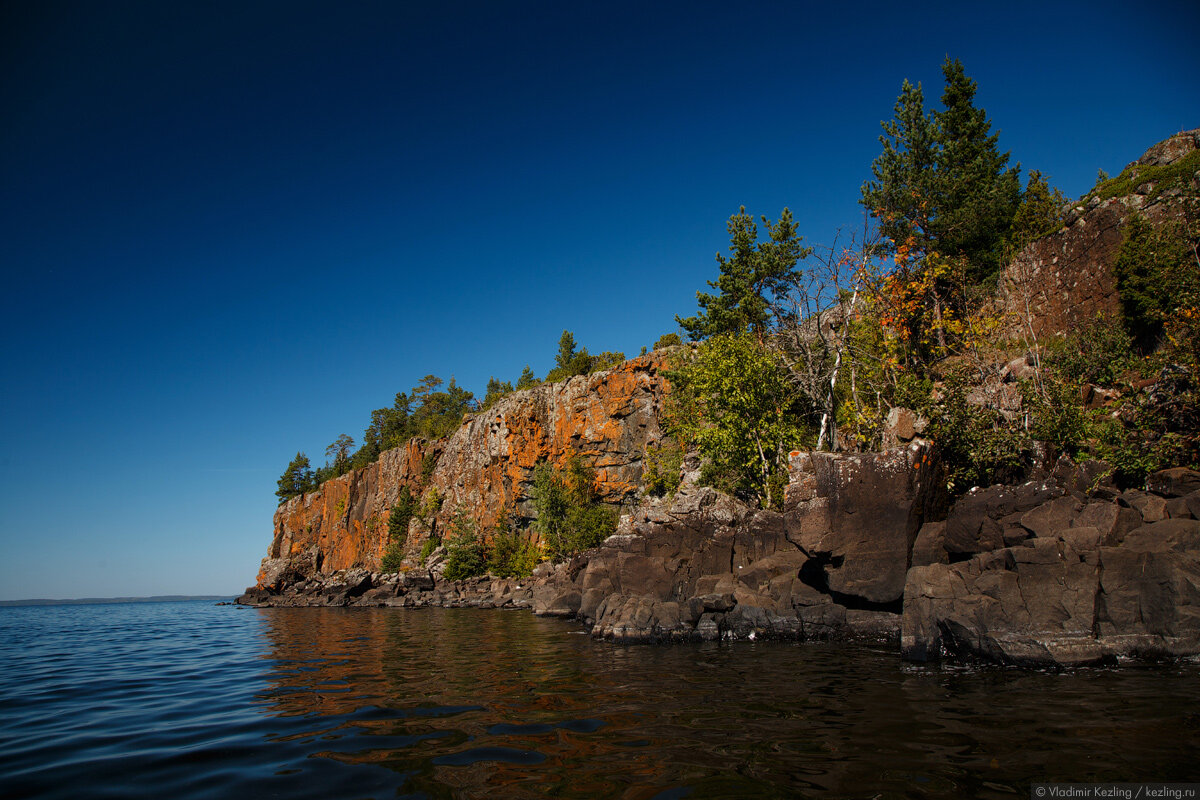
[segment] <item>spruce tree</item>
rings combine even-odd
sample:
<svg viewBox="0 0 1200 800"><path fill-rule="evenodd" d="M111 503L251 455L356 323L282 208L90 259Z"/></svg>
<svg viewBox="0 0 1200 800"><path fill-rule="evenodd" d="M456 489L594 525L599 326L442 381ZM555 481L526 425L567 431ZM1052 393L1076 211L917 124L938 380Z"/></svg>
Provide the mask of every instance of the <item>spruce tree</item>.
<svg viewBox="0 0 1200 800"><path fill-rule="evenodd" d="M960 60L947 58L942 68L945 81L942 102L945 110L933 114L941 147L938 154L936 216L934 231L938 250L945 256L965 256L968 264L968 278L978 282L997 273L1001 267L1002 247L1008 236L1021 196L1018 168L1008 168L1009 154L998 151L998 134L993 133L985 111L973 105L977 82L966 76Z"/></svg>
<svg viewBox="0 0 1200 800"><path fill-rule="evenodd" d="M899 247L910 243L914 249L927 253L935 237L930 223L935 212L932 203L936 193L936 172L938 160L938 132L933 120L925 111L922 84L913 85L905 80L895 106L894 120L882 123L884 134L879 137L884 151L871 163L874 179L863 185L861 202L878 221L880 233Z"/></svg>
<svg viewBox="0 0 1200 800"><path fill-rule="evenodd" d="M912 252L913 264L919 269L922 257L934 252L949 258L963 257L967 263L966 277L974 284L994 275L1000 269L1003 252L1021 197L1018 168L1008 168L1009 154L998 151L998 135L993 133L985 111L974 106L977 82L966 76L960 60L947 58L942 68L945 85L941 100L945 110L926 113L921 85L904 81L892 121L883 123L882 151L872 164L873 179L863 185L861 202L878 221L880 232L898 252Z"/></svg>

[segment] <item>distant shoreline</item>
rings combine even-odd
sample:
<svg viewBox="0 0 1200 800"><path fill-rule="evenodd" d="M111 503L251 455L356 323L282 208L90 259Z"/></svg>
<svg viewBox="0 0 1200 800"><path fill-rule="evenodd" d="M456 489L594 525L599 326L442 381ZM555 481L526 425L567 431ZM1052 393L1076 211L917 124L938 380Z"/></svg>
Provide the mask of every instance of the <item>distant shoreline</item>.
<svg viewBox="0 0 1200 800"><path fill-rule="evenodd" d="M36 599L8 600L0 601L0 606L35 606L68 605L113 604L201 601L215 601L232 600L236 595L172 595L141 597L83 598L75 599Z"/></svg>

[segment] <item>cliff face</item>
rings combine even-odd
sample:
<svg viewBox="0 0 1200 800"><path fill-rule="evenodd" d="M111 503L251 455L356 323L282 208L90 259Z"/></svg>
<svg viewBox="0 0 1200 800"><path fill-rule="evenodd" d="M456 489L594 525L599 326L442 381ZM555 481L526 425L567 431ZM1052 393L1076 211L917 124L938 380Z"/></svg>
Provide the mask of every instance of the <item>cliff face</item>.
<svg viewBox="0 0 1200 800"><path fill-rule="evenodd" d="M332 572L358 566L371 566L377 568L388 538L387 519L402 487L407 486L415 493L419 490L423 460L427 454L437 456L438 444L413 439L406 447L385 451L376 463L326 482L317 491L293 498L280 505L274 516L274 533L267 557L263 560L257 579L258 586L274 586L285 574L302 575Z"/></svg>
<svg viewBox="0 0 1200 800"><path fill-rule="evenodd" d="M338 605L523 607L584 620L595 636L623 640L683 640L771 636L806 638L860 636L896 642L910 660L966 655L1022 665L1085 664L1131 655L1177 656L1200 654L1200 473L1177 468L1152 475L1145 491L1118 491L1097 462L1040 467L1037 482L972 490L949 506L928 443L921 440L877 454L792 453L783 513L753 509L698 483L698 465L687 459L683 484L671 498L638 498L646 449L660 440L659 414L669 386L661 373L666 356L658 352L607 371L508 395L487 411L467 416L453 436L436 442L416 440L277 509L274 537L257 582L240 601L258 605ZM1200 129L1157 144L1118 177L1128 193L1072 210L1063 228L1027 247L1001 277L1001 300L1043 336L1059 334L1120 308L1113 267L1126 223L1135 211L1154 224L1200 217L1192 200L1200 189ZM433 487L445 500L433 518L411 522L406 543L411 555L460 508L485 532L505 514L528 522L533 469L543 459L560 466L577 453L596 471L601 498L623 510L616 535L567 563L539 565L530 579L449 581L416 563L403 573L377 573L388 539L388 517L404 486L417 495Z"/></svg>
<svg viewBox="0 0 1200 800"><path fill-rule="evenodd" d="M543 458L561 467L575 453L595 469L601 500L617 504L636 494L642 471L642 463L647 445L658 442L662 435L658 422L660 407L667 385L659 370L664 366L663 356L652 354L632 360L610 370L509 395L487 411L466 419L462 428L447 441L432 476L432 482L446 498L443 513L459 504L471 510L478 525L490 526L505 512L524 518L532 516L528 497L535 465Z"/></svg>
<svg viewBox="0 0 1200 800"><path fill-rule="evenodd" d="M1082 206L1071 205L1063 228L1034 242L1019 252L1001 275L1000 290L1004 308L1023 319L1030 319L1038 337L1064 334L1091 321L1099 312L1113 317L1121 311L1113 268L1123 237L1123 227L1135 212L1154 224L1195 216L1196 211L1181 200L1190 192L1200 191L1200 172L1168 179L1150 180L1165 167L1180 164L1200 147L1200 128L1175 135L1149 149L1141 158L1127 166L1121 175L1133 175L1129 194L1104 200L1095 197Z"/></svg>
<svg viewBox="0 0 1200 800"><path fill-rule="evenodd" d="M483 531L507 513L523 519L531 514L529 493L535 464L544 459L561 466L575 453L595 468L601 499L615 505L636 494L646 447L662 438L657 419L668 384L660 373L666 358L660 353L636 358L607 371L513 393L483 412L467 416L456 432L443 442L410 441L407 446L384 452L376 463L324 483L318 491L293 498L280 506L275 515L273 539L258 576L259 587L273 587L288 576L326 574L355 567L377 570L388 541L388 517L405 485L416 495L433 486L445 499L431 527L442 528L457 507L464 507ZM408 549L419 549L431 528L415 520L410 527ZM423 467L437 459L431 474L423 475Z"/></svg>

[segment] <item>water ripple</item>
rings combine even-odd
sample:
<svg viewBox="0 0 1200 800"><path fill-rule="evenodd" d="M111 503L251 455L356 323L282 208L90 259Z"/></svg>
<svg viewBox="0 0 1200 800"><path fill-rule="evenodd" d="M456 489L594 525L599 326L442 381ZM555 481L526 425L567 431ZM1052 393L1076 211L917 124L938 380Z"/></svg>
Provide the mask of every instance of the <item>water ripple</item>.
<svg viewBox="0 0 1200 800"><path fill-rule="evenodd" d="M1200 664L1193 662L1060 673L901 664L893 650L825 644L741 643L619 648L576 635L577 625L516 612L466 610L332 609L245 609L197 603L0 608L0 794L7 798L242 797L592 797L649 798L779 796L992 797L1026 793L1031 781L1200 780L1193 755L1200 741Z"/></svg>

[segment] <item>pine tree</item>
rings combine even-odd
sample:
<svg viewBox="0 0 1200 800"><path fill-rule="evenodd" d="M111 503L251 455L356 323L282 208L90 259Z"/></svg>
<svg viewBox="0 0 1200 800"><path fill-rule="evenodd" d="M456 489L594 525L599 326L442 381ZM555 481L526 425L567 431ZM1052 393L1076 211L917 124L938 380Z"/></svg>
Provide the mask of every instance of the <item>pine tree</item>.
<svg viewBox="0 0 1200 800"><path fill-rule="evenodd" d="M537 385L538 381L535 376L529 365L526 365L518 379L516 386L517 390L527 389Z"/></svg>
<svg viewBox="0 0 1200 800"><path fill-rule="evenodd" d="M350 456L354 446L354 439L345 433L339 435L335 441L327 446L325 453L327 459L332 460L332 471L334 476L339 476L348 472L351 467L350 462Z"/></svg>
<svg viewBox="0 0 1200 800"><path fill-rule="evenodd" d="M317 488L313 484L314 479L309 460L302 452L298 452L289 464L277 482L277 489L276 494L281 503L286 500Z"/></svg>
<svg viewBox="0 0 1200 800"><path fill-rule="evenodd" d="M559 340L558 351L555 357L555 365L557 369L564 370L568 369L576 354L576 345L573 335L570 331L564 330Z"/></svg>
<svg viewBox="0 0 1200 800"><path fill-rule="evenodd" d="M730 237L730 256L716 255L720 273L716 282L709 281L709 286L720 291L719 295L697 292L698 302L702 310L695 316L675 319L694 342L723 333L737 334L749 330L759 336L765 334L771 326L771 300L782 295L800 279L796 264L811 253L811 249L803 247L789 208L783 209L779 221L774 224L763 215L762 221L767 231L767 240L759 241L758 228L753 218L743 207L728 220L727 227Z"/></svg>

